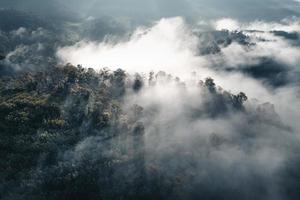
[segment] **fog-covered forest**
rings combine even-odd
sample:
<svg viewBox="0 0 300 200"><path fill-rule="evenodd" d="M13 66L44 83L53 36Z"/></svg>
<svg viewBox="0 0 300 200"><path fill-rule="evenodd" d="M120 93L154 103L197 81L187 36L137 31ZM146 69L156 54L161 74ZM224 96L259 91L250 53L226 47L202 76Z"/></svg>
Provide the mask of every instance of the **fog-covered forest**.
<svg viewBox="0 0 300 200"><path fill-rule="evenodd" d="M211 200L298 200L300 196L300 52L300 2L296 0L268 0L264 1L232 0L225 2L202 0L149 0L90 0L86 1L72 0L50 0L44 1L0 0L0 200L24 199L43 200L99 200L142 200L146 199Z"/></svg>

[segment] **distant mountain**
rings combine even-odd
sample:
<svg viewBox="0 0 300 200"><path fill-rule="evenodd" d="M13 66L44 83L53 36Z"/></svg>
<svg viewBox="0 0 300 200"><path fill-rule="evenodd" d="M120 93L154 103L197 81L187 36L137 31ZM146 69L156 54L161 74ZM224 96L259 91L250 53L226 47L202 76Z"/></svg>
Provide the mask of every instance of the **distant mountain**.
<svg viewBox="0 0 300 200"><path fill-rule="evenodd" d="M55 0L48 0L44 1L36 0L25 0L27 1L19 0L1 0L0 3L0 8L5 9L14 9L26 11L30 13L31 12L37 14L37 15L58 20L68 20L72 21L78 19L79 15L75 10L72 10L70 6L66 6L63 1Z"/></svg>
<svg viewBox="0 0 300 200"><path fill-rule="evenodd" d="M50 28L54 28L54 25L49 23L44 20L45 18L32 14L28 12L12 9L0 9L0 30L3 31L10 31L15 30L21 27L33 29L40 27Z"/></svg>

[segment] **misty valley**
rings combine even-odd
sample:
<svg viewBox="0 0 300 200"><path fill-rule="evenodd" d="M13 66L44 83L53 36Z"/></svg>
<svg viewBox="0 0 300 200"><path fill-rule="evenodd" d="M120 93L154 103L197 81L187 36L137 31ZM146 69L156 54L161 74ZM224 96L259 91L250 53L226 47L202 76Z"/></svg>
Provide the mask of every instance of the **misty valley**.
<svg viewBox="0 0 300 200"><path fill-rule="evenodd" d="M300 2L295 0L267 0L263 2L246 0L222 2L202 0L155 0L151 1L123 0L89 0L84 2L76 0L48 0L44 2L36 0L0 0L0 200L37 200L175 200L299 200L300 193ZM258 13L255 17L253 11Z"/></svg>

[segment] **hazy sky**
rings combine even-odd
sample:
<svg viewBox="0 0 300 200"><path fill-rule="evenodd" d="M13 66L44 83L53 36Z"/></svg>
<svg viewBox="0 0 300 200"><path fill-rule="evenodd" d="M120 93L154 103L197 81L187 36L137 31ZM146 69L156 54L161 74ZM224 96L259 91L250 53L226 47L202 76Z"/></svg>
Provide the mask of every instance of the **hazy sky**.
<svg viewBox="0 0 300 200"><path fill-rule="evenodd" d="M104 15L118 17L122 17L135 18L135 20L142 21L155 19L156 20L162 17L182 16L191 19L212 18L229 17L238 18L242 20L251 20L255 19L274 20L281 19L290 16L299 16L300 10L300 5L299 1L293 0L228 0L224 1L212 0L88 0L84 1L80 0L49 0L45 1L35 0L0 0L0 7L8 7L38 11L44 13L49 10L50 14L59 11L65 12L67 10L74 12L81 16L100 16Z"/></svg>

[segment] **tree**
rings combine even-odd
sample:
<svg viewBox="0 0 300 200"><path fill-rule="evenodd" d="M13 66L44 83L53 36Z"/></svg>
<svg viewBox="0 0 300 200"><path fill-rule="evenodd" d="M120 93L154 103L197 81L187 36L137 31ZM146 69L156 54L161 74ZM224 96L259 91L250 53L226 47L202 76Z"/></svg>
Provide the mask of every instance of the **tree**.
<svg viewBox="0 0 300 200"><path fill-rule="evenodd" d="M139 92L143 86L144 82L143 84L143 80L142 77L138 74L136 74L135 77L135 79L132 87L135 92Z"/></svg>
<svg viewBox="0 0 300 200"><path fill-rule="evenodd" d="M216 90L215 86L217 85L215 84L213 79L210 77L209 77L205 79L205 83L204 83L206 87L207 87L210 92L215 92Z"/></svg>
<svg viewBox="0 0 300 200"><path fill-rule="evenodd" d="M0 60L4 60L6 57L4 54L0 53Z"/></svg>

